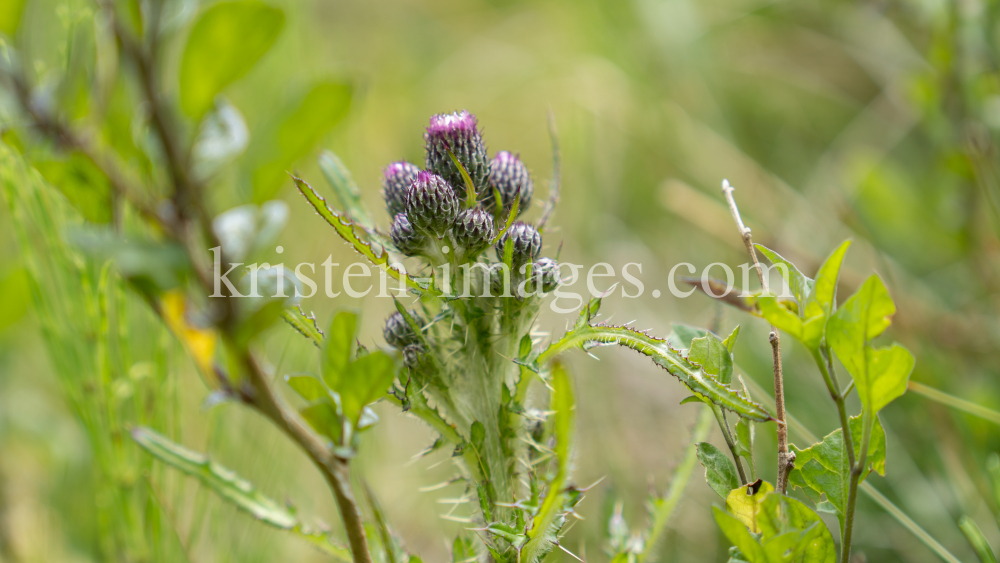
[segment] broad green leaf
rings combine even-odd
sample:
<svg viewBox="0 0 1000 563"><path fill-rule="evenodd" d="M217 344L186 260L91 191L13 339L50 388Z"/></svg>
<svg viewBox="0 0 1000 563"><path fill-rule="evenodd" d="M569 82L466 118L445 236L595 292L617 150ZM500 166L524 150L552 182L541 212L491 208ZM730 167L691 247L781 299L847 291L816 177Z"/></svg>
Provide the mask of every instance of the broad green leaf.
<svg viewBox="0 0 1000 563"><path fill-rule="evenodd" d="M761 316L773 326L793 337L811 350L817 350L822 339L826 318L825 314L812 308L807 308L805 320L784 306L782 302L772 296L763 296L757 299L758 306Z"/></svg>
<svg viewBox="0 0 1000 563"><path fill-rule="evenodd" d="M789 484L802 488L816 502L820 502L820 495L825 495L828 502L832 505L842 523L846 509L851 469L848 462L846 448L841 429L837 429L826 436L823 441L802 450L791 444L791 450L796 454L795 467L789 475ZM885 433L876 415L869 444L867 464L869 471L862 472L861 483L871 470L885 475ZM848 420L857 456L863 431L863 417L857 416Z"/></svg>
<svg viewBox="0 0 1000 563"><path fill-rule="evenodd" d="M809 300L818 304L828 317L836 307L836 292L841 266L851 241L847 240L842 243L824 262L820 267L816 275L815 284Z"/></svg>
<svg viewBox="0 0 1000 563"><path fill-rule="evenodd" d="M280 124L272 135L266 135L252 154L260 160L254 162L255 166L252 178L254 201L270 200L287 179L286 172L294 162L304 156L334 127L341 122L347 114L351 104L354 89L351 83L337 81L324 81L315 85L293 106L292 110L281 118Z"/></svg>
<svg viewBox="0 0 1000 563"><path fill-rule="evenodd" d="M760 505L766 495L774 490L774 486L765 481L759 481L759 485L754 483L732 489L726 496L726 509L754 533L760 533L761 529L758 523L757 518L761 509Z"/></svg>
<svg viewBox="0 0 1000 563"><path fill-rule="evenodd" d="M311 375L286 375L285 379L289 386L305 400L310 402L329 397L326 386L317 378Z"/></svg>
<svg viewBox="0 0 1000 563"><path fill-rule="evenodd" d="M375 351L358 359L347 366L347 372L334 389L340 396L342 404L344 416L356 426L365 406L374 402L386 394L395 376L397 367L396 362L392 357L381 351Z"/></svg>
<svg viewBox="0 0 1000 563"><path fill-rule="evenodd" d="M699 462L705 467L705 478L708 484L721 498L725 499L729 493L740 485L735 467L727 455L711 444L706 442L697 443L696 451Z"/></svg>
<svg viewBox="0 0 1000 563"><path fill-rule="evenodd" d="M340 311L333 318L328 329L322 350L322 369L323 379L330 388L339 392L341 383L347 375L347 370L354 352L358 318L356 313L349 311Z"/></svg>
<svg viewBox="0 0 1000 563"><path fill-rule="evenodd" d="M761 252L776 266L783 279L787 282L792 294L798 302L800 312L804 311L808 296L812 293L814 281L802 274L795 265L778 254L760 244L755 244L756 248ZM776 292L772 291L773 294L779 294ZM780 267L782 264L784 268Z"/></svg>
<svg viewBox="0 0 1000 563"><path fill-rule="evenodd" d="M212 461L202 454L188 449L173 442L167 438L146 427L138 427L132 430L132 437L143 449L161 461L197 479L210 490L262 522L279 529L286 530L306 540L338 561L347 562L352 561L351 553L347 548L334 544L330 533L310 529L298 520L293 509L264 495L248 481L240 477L234 472Z"/></svg>
<svg viewBox="0 0 1000 563"><path fill-rule="evenodd" d="M113 214L111 188L104 174L89 160L79 153L74 152L62 159L42 160L35 160L33 164L46 180L60 191L74 208L88 221L92 223L105 224L110 222Z"/></svg>
<svg viewBox="0 0 1000 563"><path fill-rule="evenodd" d="M651 358L653 362L676 377L690 389L720 407L747 418L761 422L774 420L772 416L761 406L745 398L734 390L692 363L666 341L635 330L631 328L608 325L590 325L577 323L576 327L570 331L560 340L551 344L536 360L537 366L543 366L564 351L573 348L581 348L594 343L616 344L630 348Z"/></svg>
<svg viewBox="0 0 1000 563"><path fill-rule="evenodd" d="M344 426L336 405L330 400L326 399L322 399L314 403L303 408L299 411L303 418L319 433L329 438L336 444L339 445L344 441Z"/></svg>
<svg viewBox="0 0 1000 563"><path fill-rule="evenodd" d="M677 337L677 346L684 349L689 349L692 345L692 341L696 338L704 336L709 332L705 329L681 323L673 323L671 327L674 335Z"/></svg>
<svg viewBox="0 0 1000 563"><path fill-rule="evenodd" d="M717 524L729 541L737 547L744 558L751 563L773 563L764 549L751 534L746 525L739 519L716 506L712 506L713 514Z"/></svg>
<svg viewBox="0 0 1000 563"><path fill-rule="evenodd" d="M282 11L257 0L241 0L214 4L203 13L193 26L184 49L180 65L179 88L181 108L189 115L196 118L200 117L212 107L215 97L228 85L245 75L273 45L284 24L285 17Z"/></svg>
<svg viewBox="0 0 1000 563"><path fill-rule="evenodd" d="M775 550L771 549L773 539L789 534L794 534L794 547L790 550L797 555L790 558L782 552L778 552L779 556L778 561L794 561L798 563L835 563L837 556L835 542L830 532L817 513L796 499L783 495L773 493L767 495L760 505L757 521L761 528L763 544L772 557Z"/></svg>
<svg viewBox="0 0 1000 563"><path fill-rule="evenodd" d="M720 383L727 385L731 383L733 368L732 356L726 344L715 335L709 332L705 336L692 339L688 355L688 360L702 368L706 373L717 377Z"/></svg>
<svg viewBox="0 0 1000 563"><path fill-rule="evenodd" d="M865 283L830 319L827 325L827 340L854 380L859 397L866 412L875 414L893 400L905 393L908 379L914 364L913 356L904 348L896 344L888 348L874 348L871 344L872 340L881 334L890 324L889 317L895 313L895 305L878 275L872 275Z"/></svg>
<svg viewBox="0 0 1000 563"><path fill-rule="evenodd" d="M557 519L563 512L567 497L563 490L569 473L575 415L575 401L570 378L560 362L553 365L551 377L552 392L549 410L553 411L553 431L556 441L554 450L557 462L556 472L548 487L544 500L527 535L528 539L521 552L521 561L534 562L552 548L552 541L555 536L553 528Z"/></svg>
<svg viewBox="0 0 1000 563"><path fill-rule="evenodd" d="M17 30L23 10L28 0L4 0L0 5L0 33L6 34L9 38L13 38Z"/></svg>

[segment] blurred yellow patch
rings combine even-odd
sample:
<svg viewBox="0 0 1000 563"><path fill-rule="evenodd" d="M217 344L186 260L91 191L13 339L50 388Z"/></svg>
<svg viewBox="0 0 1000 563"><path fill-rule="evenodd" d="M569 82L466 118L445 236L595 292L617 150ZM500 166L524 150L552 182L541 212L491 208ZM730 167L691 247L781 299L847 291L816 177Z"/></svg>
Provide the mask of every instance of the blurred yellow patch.
<svg viewBox="0 0 1000 563"><path fill-rule="evenodd" d="M774 491L774 486L765 481L760 481L759 487L754 483L733 489L726 498L726 507L729 512L747 526L753 533L761 533L761 529L756 521L761 509L760 505L767 494Z"/></svg>
<svg viewBox="0 0 1000 563"><path fill-rule="evenodd" d="M216 387L212 362L218 341L218 336L215 330L195 327L190 324L187 317L187 304L184 294L179 291L168 291L161 297L161 306L164 318L168 326L181 341L194 360L197 366L212 387Z"/></svg>

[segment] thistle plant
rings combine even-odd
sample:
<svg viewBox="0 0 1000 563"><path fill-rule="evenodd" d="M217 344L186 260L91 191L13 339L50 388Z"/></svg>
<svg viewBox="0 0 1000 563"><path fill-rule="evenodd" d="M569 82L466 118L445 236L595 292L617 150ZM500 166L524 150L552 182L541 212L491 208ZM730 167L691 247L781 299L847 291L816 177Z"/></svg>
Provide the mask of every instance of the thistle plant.
<svg viewBox="0 0 1000 563"><path fill-rule="evenodd" d="M651 499L651 523L634 530L617 511L608 524L607 551L615 563L650 560L697 461L722 502L710 510L732 547L730 562L849 563L859 494L876 495L864 479L886 469L886 438L878 412L905 392L915 359L898 343L883 348L873 343L888 327L896 306L878 275L872 275L851 297L838 301L839 272L850 242L836 248L811 278L776 252L752 242L728 182L722 188L760 284L758 289L694 280L705 293L769 324L773 391L754 388L753 378L741 376L733 350L741 329L696 329L682 324L663 337L601 320L602 296L586 302L564 334L544 339L536 323L541 304L563 281L547 228L560 196L560 155L552 119L553 173L545 202L536 210L534 178L516 152L489 152L477 118L466 110L432 116L424 133L424 167L398 160L383 169L384 217L369 212L350 173L336 155L325 152L319 162L335 196L329 201L297 174L290 178L309 206L360 256L398 284L395 309L382 326L385 347L358 345L358 316L344 309L324 323L278 291L240 300L246 287L296 281L281 273L251 271L234 286L213 274L224 264L245 262L272 242L286 219L284 204L265 201L273 195L270 163L253 174L257 202L218 213L205 193L220 180L211 172L222 164L197 151L214 127L233 116L222 90L252 67L280 30L281 11L254 0L217 3L201 12L183 48L176 104L159 87L164 68L158 54L168 38L156 6L125 18L110 2L97 4L107 37L100 37L129 63L149 135L136 146L101 111L80 118L33 81L15 47L6 51L0 75L21 127L3 136L4 193L16 213L26 203L14 184L28 177L41 194L61 193L100 234L79 259L109 277L114 263L118 282L185 348L209 389L210 402L231 401L263 416L304 452L329 485L347 537L306 525L299 513L267 497L246 480L152 428L158 417L136 417L130 430L136 444L160 460L190 475L262 522L300 537L336 559L358 563L420 561L403 549L373 492L351 465L368 429L379 422L371 405L383 400L425 423L438 435L427 452L448 451L470 502L470 526L453 541L453 562L536 563L557 550L588 489L573 482L575 397L563 353L609 345L628 347L652 360L651 373L670 375L693 394L683 402L699 412L692 440L666 494ZM808 351L837 411L836 430L811 444L789 443L789 428L796 424L785 405L781 333ZM283 321L309 341L317 352L311 373L281 374L261 355L264 332ZM773 430L777 439L775 476L758 471L756 433ZM262 32L249 47L222 32L248 22ZM106 191L80 199L71 180L89 175ZM333 83L318 84L304 99L351 96ZM781 274L783 291L772 292L758 252ZM705 441L716 423L729 451L723 452ZM947 560L950 555L915 524L910 529ZM65 158L45 175L39 152ZM816 512L835 513L839 525L832 533ZM849 413L846 398L856 391L861 413ZM845 385L836 370L838 360L851 378ZM101 370L111 378L120 367L108 362ZM302 154L280 154L289 168ZM215 59L233 62L224 72L212 65ZM140 534L131 522L121 534ZM292 120L291 131L310 124ZM126 427L116 416L112 430Z"/></svg>

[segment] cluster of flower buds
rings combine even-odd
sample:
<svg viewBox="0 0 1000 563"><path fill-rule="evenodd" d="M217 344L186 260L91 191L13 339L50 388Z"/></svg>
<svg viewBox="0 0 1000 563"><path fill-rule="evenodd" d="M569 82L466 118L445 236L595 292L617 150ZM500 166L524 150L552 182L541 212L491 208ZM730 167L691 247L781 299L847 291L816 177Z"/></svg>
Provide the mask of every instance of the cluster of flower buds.
<svg viewBox="0 0 1000 563"><path fill-rule="evenodd" d="M497 261L504 262L506 249L510 246L510 269L516 283L525 277L518 272L530 270L529 290L548 292L558 285L558 263L548 258L539 258L542 245L541 233L526 222L516 222L498 239L499 220L506 220L517 201L518 217L530 208L534 190L531 175L517 154L501 150L489 159L476 116L464 111L432 116L424 135L426 153L424 169L405 161L393 162L383 170L383 197L392 222L389 237L398 251L407 256L443 256L442 252L454 251L453 257L463 262L473 261L493 243ZM413 365L423 353L421 341L400 313L394 313L387 321L383 334L389 344L403 351L408 364ZM469 200L469 181L475 196L475 206Z"/></svg>
<svg viewBox="0 0 1000 563"><path fill-rule="evenodd" d="M405 365L414 366L420 363L425 351L421 339L408 322L401 312L394 312L387 320L383 330L384 339L392 346L403 351ZM421 317L414 311L407 312L418 325L422 323Z"/></svg>

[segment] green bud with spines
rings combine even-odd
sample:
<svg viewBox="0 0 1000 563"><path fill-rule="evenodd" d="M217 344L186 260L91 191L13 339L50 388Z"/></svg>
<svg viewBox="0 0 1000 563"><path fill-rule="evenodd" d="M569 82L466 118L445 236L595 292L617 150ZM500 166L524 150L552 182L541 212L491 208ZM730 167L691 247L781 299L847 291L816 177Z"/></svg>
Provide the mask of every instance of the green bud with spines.
<svg viewBox="0 0 1000 563"><path fill-rule="evenodd" d="M410 222L417 231L421 231L441 238L454 224L460 209L460 202L451 187L441 176L422 170L408 189L406 200L406 214Z"/></svg>
<svg viewBox="0 0 1000 563"><path fill-rule="evenodd" d="M515 197L520 192L518 214L519 216L530 207L533 194L533 183L527 168L517 155L506 151L500 151L494 157L491 162L489 179L490 193L486 195L489 207L493 207L494 189L500 193L504 210L508 211L512 209Z"/></svg>
<svg viewBox="0 0 1000 563"><path fill-rule="evenodd" d="M542 244L540 233L532 226L523 222L515 222L500 238L495 247L499 261L503 259L507 240L511 240L513 249L512 264L516 270L518 266L533 261L540 252Z"/></svg>
<svg viewBox="0 0 1000 563"><path fill-rule="evenodd" d="M390 239L398 251L408 256L414 256L420 253L423 248L425 240L425 236L416 231L405 213L398 213L395 217L390 232Z"/></svg>
<svg viewBox="0 0 1000 563"><path fill-rule="evenodd" d="M475 255L487 247L495 236L496 230L493 215L480 207L466 209L459 214L452 231L456 244L464 250L466 256Z"/></svg>

